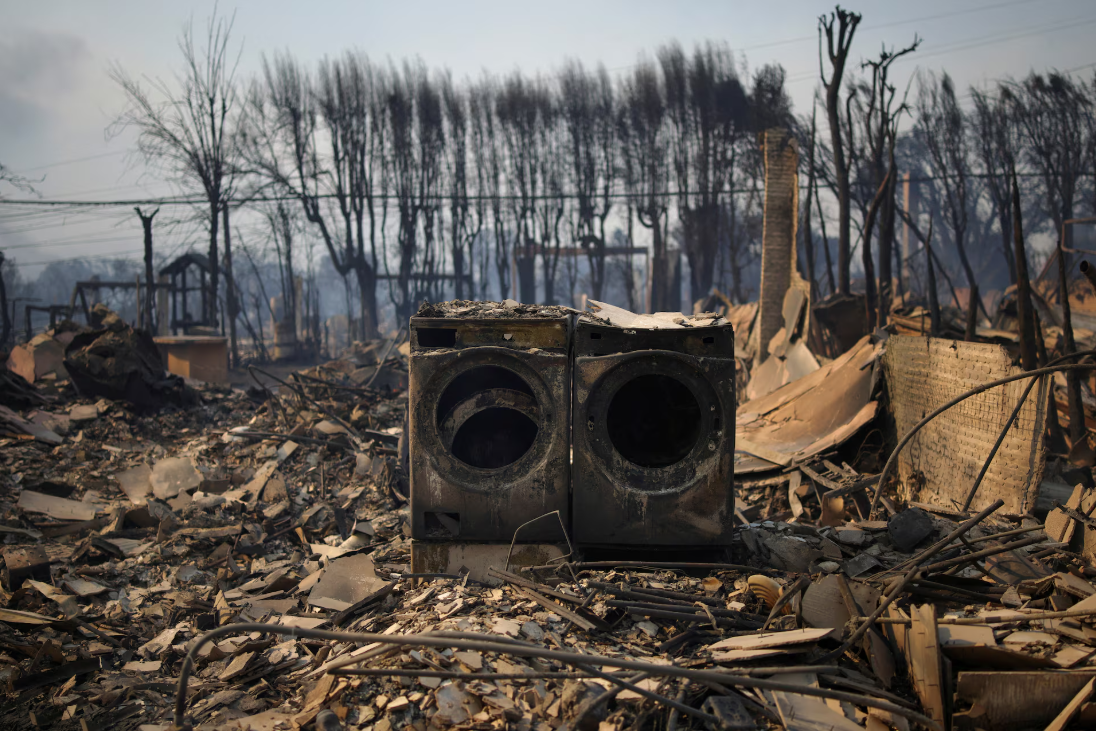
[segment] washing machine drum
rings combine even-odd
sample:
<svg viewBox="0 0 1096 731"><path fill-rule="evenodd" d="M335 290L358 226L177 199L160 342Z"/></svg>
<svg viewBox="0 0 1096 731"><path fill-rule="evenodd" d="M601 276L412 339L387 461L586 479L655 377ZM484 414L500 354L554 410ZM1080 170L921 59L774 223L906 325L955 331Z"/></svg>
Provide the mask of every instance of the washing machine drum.
<svg viewBox="0 0 1096 731"><path fill-rule="evenodd" d="M522 352L492 346L423 354L413 360L411 432L412 531L415 538L508 541L522 524L558 509L566 520L568 501L569 362L566 355ZM523 532L521 538L559 537L559 522L552 520Z"/></svg>

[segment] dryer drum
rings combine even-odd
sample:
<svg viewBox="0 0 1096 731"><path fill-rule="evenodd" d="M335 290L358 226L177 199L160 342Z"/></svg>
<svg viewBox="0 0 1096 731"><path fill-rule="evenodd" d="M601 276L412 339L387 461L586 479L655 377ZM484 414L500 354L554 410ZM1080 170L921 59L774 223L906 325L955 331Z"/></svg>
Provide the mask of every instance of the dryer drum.
<svg viewBox="0 0 1096 731"><path fill-rule="evenodd" d="M716 447L723 439L722 426L725 422L719 398L705 376L679 354L648 352L582 359L584 367L590 367L595 360L618 361L591 387L584 412L588 442L600 467L623 488L647 492L681 492L707 473L717 459Z"/></svg>
<svg viewBox="0 0 1096 731"><path fill-rule="evenodd" d="M733 332L729 326L640 331L580 322L575 335L573 422L573 536L578 544L610 546L641 545L670 547L729 546L733 535L734 372Z"/></svg>
<svg viewBox="0 0 1096 731"><path fill-rule="evenodd" d="M517 461L532 447L539 430L540 413L536 399L527 383L510 370L496 366L482 366L462 374L443 392L437 408L437 424L442 445L457 459L471 466L486 469L500 468ZM510 387L487 387L487 382L514 381Z"/></svg>
<svg viewBox="0 0 1096 731"><path fill-rule="evenodd" d="M700 406L692 391L680 381L670 376L652 373L635 377L618 388L609 402L605 420L609 439L616 451L628 461L643 467L666 467L681 461L691 452L699 437L701 414Z"/></svg>

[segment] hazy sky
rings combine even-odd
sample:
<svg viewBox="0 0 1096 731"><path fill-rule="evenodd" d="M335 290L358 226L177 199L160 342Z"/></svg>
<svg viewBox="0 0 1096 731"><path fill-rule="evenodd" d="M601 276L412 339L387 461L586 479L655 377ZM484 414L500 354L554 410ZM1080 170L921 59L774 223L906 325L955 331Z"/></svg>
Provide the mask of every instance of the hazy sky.
<svg viewBox="0 0 1096 731"><path fill-rule="evenodd" d="M820 0L680 0L676 3L641 0L557 0L553 2L426 1L407 2L254 0L234 3L221 0L219 11L235 15L234 38L241 48L240 75L249 76L257 67L262 53L286 48L308 63L356 47L377 60L421 57L430 68L450 68L455 78L520 69L528 73L550 73L569 56L619 72L634 63L638 55L675 39L687 47L706 40L724 41L743 54L749 71L772 61L785 66L796 110L808 112L818 80L816 17L834 6ZM35 3L4 0L4 21L0 28L0 160L17 172L44 179L35 185L43 198L112 199L162 195L174 192L124 156L133 138L105 139L105 129L121 108L122 98L106 73L114 61L133 74L169 78L179 61L178 34L191 17L201 26L214 10L214 2L45 0ZM916 2L861 0L848 5L865 16L852 53L858 59L876 55L882 44L905 46L916 32L925 40L920 52L895 66L900 86L916 68L948 69L960 88L1034 70L1096 68L1096 4L1089 0L923 0ZM140 224L130 210L43 219L33 226L0 207L0 248L27 264L85 254L128 253L140 247ZM38 267L26 266L24 273L33 277ZM5 187L0 195L23 196Z"/></svg>

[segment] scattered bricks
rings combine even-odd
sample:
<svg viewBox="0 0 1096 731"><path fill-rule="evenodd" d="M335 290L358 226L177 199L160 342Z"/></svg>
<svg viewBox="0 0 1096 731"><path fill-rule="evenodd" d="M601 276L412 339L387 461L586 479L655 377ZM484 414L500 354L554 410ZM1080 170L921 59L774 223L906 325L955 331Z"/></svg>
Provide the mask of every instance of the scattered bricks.
<svg viewBox="0 0 1096 731"><path fill-rule="evenodd" d="M6 587L10 591L14 591L20 588L25 580L30 579L50 583L50 562L44 548L40 546L5 548L3 555L5 565L3 577Z"/></svg>

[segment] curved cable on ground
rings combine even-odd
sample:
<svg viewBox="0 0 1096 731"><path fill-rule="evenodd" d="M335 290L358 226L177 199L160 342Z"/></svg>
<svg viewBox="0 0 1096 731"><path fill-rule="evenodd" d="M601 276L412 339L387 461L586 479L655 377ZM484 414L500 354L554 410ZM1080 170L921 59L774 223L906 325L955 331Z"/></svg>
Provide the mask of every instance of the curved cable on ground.
<svg viewBox="0 0 1096 731"><path fill-rule="evenodd" d="M1019 398L1015 407L1006 422L985 461L966 498L962 507L963 512L968 510L984 477L988 471L991 463L1020 412L1029 395L1039 378L1033 377ZM1064 361L1096 355L1096 350L1090 350L1064 355L1049 362L1046 367L1052 367Z"/></svg>
<svg viewBox="0 0 1096 731"><path fill-rule="evenodd" d="M1096 370L1096 364L1071 364L1067 365L1049 366L1016 374L982 384L953 398L926 416L905 434L891 453L879 477L869 512L869 518L876 512L886 479L893 468L898 455L906 444L925 426L942 413L965 400L992 388L1015 381L1062 371ZM1082 354L1071 354L1071 358ZM1091 354L1091 350L1084 354Z"/></svg>
<svg viewBox="0 0 1096 731"><path fill-rule="evenodd" d="M587 666L612 667L660 676L680 677L727 686L737 686L789 692L803 695L847 701L854 704L885 710L938 731L944 730L930 718L888 701L847 692L799 685L714 671L655 664L623 658L614 658L548 649L541 646L493 636L461 633L463 637L473 637L478 639L461 639L439 633L425 633L414 635L387 635L378 633L348 632L298 628L272 624L247 622L226 625L209 631L194 641L182 664L178 683L173 723L177 729L188 729L185 720L187 684L200 651L204 646L221 637L239 633L264 632L295 638L306 638L357 643L378 643L397 646L428 647L441 647L490 652L551 660L579 667ZM614 676L607 676L614 682L618 682Z"/></svg>

